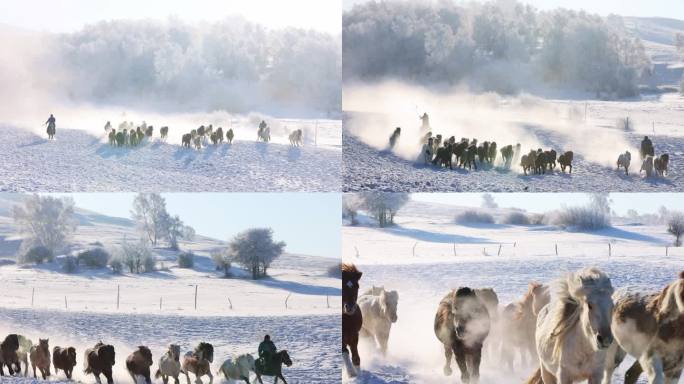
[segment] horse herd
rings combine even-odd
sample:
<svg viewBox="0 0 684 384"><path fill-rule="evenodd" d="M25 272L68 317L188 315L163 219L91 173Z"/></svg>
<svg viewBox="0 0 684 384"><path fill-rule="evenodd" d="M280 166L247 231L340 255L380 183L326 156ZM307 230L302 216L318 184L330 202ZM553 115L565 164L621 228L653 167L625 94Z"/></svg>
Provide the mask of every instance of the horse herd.
<svg viewBox="0 0 684 384"><path fill-rule="evenodd" d="M457 143L455 136L445 138L440 134L434 135L429 131L422 136L420 142L422 146L420 160L426 165L431 164L435 166L453 168L454 164L459 168L478 169L478 163L481 168L496 164L497 157L500 153L501 163L506 169L510 169L512 164L519 164L525 176L529 173L540 175L554 170L558 164L562 172L572 173L574 155L573 151L566 151L559 154L555 149L544 150L540 148L531 150L526 154L522 154L520 142L515 145L508 145L498 148L495 141L485 141L478 144L478 139L461 138ZM646 177L658 176L662 177L667 173L669 161L669 154L665 153L655 157L653 142L646 136L642 141L640 151L642 162L640 173L645 171ZM631 153L627 151L618 156L617 165L618 170L623 168L628 176L631 159ZM397 126L389 138L389 147L393 148L397 143L401 134L401 128Z"/></svg>
<svg viewBox="0 0 684 384"><path fill-rule="evenodd" d="M108 120L104 128L111 146L120 147L135 147L141 143L146 139L152 138L154 134L154 127L143 122L137 128L133 122L122 122L116 130ZM209 145L209 142L214 145L222 144L224 140L231 145L235 135L232 128L228 129L225 133L222 127L214 128L212 124L207 125L202 125L181 136L181 146L188 148L193 148L198 150ZM257 131L257 141L269 142L271 140L270 129L266 122L262 120ZM296 129L290 133L288 137L291 146L298 147L302 145L303 141L302 129ZM167 125L160 128L160 137L163 142L167 139L169 130Z"/></svg>
<svg viewBox="0 0 684 384"><path fill-rule="evenodd" d="M680 273L677 279L657 292L642 292L626 289L614 291L610 278L598 268L590 267L566 275L555 282L553 296L549 286L533 282L521 299L500 308L495 289L462 287L449 291L438 304L433 326L436 337L443 347L445 359L444 375L451 375L451 360L455 357L463 383L478 383L483 355L501 367L511 370L518 355L523 366L533 363L538 367L525 384L569 384L586 380L590 383L610 384L615 370L628 354L636 359L625 374L625 384L635 384L642 373L646 373L649 383L677 383L684 368L684 272ZM359 296L359 282L363 273L352 264L342 264L343 297L342 316L343 333L342 350L345 364L350 377L358 374L361 362L358 350L359 337L373 337L385 354L392 324L397 321L398 292L373 287Z"/></svg>
<svg viewBox="0 0 684 384"><path fill-rule="evenodd" d="M9 334L0 345L0 376L4 376L4 367L7 367L10 375L21 375L21 364L24 364L24 376L28 376L29 359L32 367L34 378L37 378L36 369L45 381L50 375L51 362L56 374L62 369L68 380L72 378L73 370L77 363L77 355L75 347L53 347L51 360L48 339L40 339L36 346L27 337L16 334ZM209 376L210 384L214 381L210 366L214 358L214 347L211 343L200 342L193 351L189 351L181 358L179 345L171 344L159 360L155 378L161 378L164 384L168 384L169 379L173 378L175 384L179 384L179 376L186 375L187 384L190 384L190 372L195 376L195 384L202 384L201 376ZM276 353L275 362L275 372L266 369L259 359L255 360L251 354L242 354L224 361L217 374L223 373L227 379L243 381L249 384L250 372L256 373L255 381L263 384L262 376L275 376L275 384L279 379L288 384L282 374L282 365L291 366L293 362L285 349ZM109 384L113 383L113 367L115 363L115 348L100 341L91 348L86 349L83 358L83 372L94 376L97 383L101 383L100 375L104 376ZM153 359L151 350L145 346L140 346L125 359L125 367L135 384L139 376L148 384L152 383L151 370Z"/></svg>

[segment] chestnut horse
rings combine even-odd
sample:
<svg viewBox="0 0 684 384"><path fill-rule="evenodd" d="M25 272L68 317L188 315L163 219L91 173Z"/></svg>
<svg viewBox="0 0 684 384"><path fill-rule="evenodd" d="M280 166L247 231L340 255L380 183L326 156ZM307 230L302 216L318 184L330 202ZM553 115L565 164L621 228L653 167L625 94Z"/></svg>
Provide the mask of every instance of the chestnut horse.
<svg viewBox="0 0 684 384"><path fill-rule="evenodd" d="M107 384L113 384L112 369L115 363L115 348L111 345L106 345L100 341L92 348L86 349L84 356L84 373L87 374L93 373L98 384L101 384L100 374L103 374L107 380Z"/></svg>
<svg viewBox="0 0 684 384"><path fill-rule="evenodd" d="M361 311L357 303L359 287L359 283L362 273L352 264L341 264L342 274L342 348L343 358L349 374L352 377L356 376L360 367L360 357L358 351L359 334L362 327L363 319ZM351 358L352 367L349 360L349 351L347 347L351 350L352 357Z"/></svg>
<svg viewBox="0 0 684 384"><path fill-rule="evenodd" d="M36 373L36 369L38 369L42 376L43 380L46 380L50 375L50 356L48 339L39 339L39 344L31 347L30 352L30 359L33 371L34 377L35 379L37 377Z"/></svg>
<svg viewBox="0 0 684 384"><path fill-rule="evenodd" d="M208 375L210 379L209 383L213 383L213 376L211 372L210 365L213 361L214 353L213 345L205 342L200 342L193 352L186 352L182 365L182 373L185 374L188 384L190 384L189 372L195 374L196 382L197 384L201 384L202 382L200 378L205 375Z"/></svg>
<svg viewBox="0 0 684 384"><path fill-rule="evenodd" d="M153 363L152 354L149 348L145 346L139 346L138 349L129 355L126 360L126 367L134 383L137 384L136 376L142 376L147 384L151 384L150 369Z"/></svg>

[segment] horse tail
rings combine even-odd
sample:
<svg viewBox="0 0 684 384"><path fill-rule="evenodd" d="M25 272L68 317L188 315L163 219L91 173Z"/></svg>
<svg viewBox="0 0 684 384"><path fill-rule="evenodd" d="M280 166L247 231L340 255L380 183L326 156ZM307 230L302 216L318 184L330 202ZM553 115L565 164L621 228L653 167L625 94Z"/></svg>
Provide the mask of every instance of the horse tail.
<svg viewBox="0 0 684 384"><path fill-rule="evenodd" d="M538 368L527 380L524 384L544 384L541 375L541 368Z"/></svg>

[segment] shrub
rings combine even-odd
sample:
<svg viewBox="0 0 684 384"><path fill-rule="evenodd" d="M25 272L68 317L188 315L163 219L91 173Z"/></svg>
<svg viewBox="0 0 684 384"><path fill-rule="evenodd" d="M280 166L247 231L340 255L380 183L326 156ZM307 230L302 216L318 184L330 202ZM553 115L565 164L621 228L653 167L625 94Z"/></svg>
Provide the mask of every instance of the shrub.
<svg viewBox="0 0 684 384"><path fill-rule="evenodd" d="M182 252L178 254L177 258L178 266L181 268L193 268L194 264L194 257L195 257L194 253L190 252Z"/></svg>
<svg viewBox="0 0 684 384"><path fill-rule="evenodd" d="M106 250L102 248L93 248L82 252L77 255L78 263L83 263L85 266L93 268L102 268L106 267L108 262L110 258L110 254Z"/></svg>
<svg viewBox="0 0 684 384"><path fill-rule="evenodd" d="M565 207L559 211L553 221L554 224L566 229L572 229L582 231L586 231L602 229L610 226L610 217L605 213L591 206L584 207Z"/></svg>
<svg viewBox="0 0 684 384"><path fill-rule="evenodd" d="M127 268L130 273L136 273L151 272L156 269L156 259L148 246L143 242L138 243L124 243L118 253L115 257Z"/></svg>
<svg viewBox="0 0 684 384"><path fill-rule="evenodd" d="M120 256L115 256L110 260L109 265L112 270L113 273L120 274L123 272L124 264Z"/></svg>
<svg viewBox="0 0 684 384"><path fill-rule="evenodd" d="M230 270L232 266L230 254L227 249L216 249L211 252L212 259L216 266L216 270L222 270L224 273L224 277L230 277L231 275Z"/></svg>
<svg viewBox="0 0 684 384"><path fill-rule="evenodd" d="M151 253L147 253L142 255L142 258L143 272L152 272L156 270L156 265L157 261L155 256Z"/></svg>
<svg viewBox="0 0 684 384"><path fill-rule="evenodd" d="M530 225L530 221L529 217L525 214L521 212L512 212L508 214L503 218L503 222L504 224L513 225Z"/></svg>
<svg viewBox="0 0 684 384"><path fill-rule="evenodd" d="M47 261L53 261L54 257L52 250L46 247L41 245L37 245L30 248L22 255L21 261L25 263L30 263L41 264Z"/></svg>
<svg viewBox="0 0 684 384"><path fill-rule="evenodd" d="M469 210L457 214L455 218L455 222L461 224L493 224L495 221L491 214L474 210Z"/></svg>
<svg viewBox="0 0 684 384"><path fill-rule="evenodd" d="M73 256L68 256L64 258L63 269L66 273L74 273L78 269L77 258Z"/></svg>

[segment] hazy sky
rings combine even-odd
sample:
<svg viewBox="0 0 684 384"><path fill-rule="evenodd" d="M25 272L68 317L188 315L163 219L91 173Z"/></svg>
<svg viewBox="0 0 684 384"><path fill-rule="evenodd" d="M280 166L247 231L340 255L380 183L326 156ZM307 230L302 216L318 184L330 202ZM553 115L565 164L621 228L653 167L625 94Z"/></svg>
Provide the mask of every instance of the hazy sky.
<svg viewBox="0 0 684 384"><path fill-rule="evenodd" d="M18 26L28 29L56 32L70 32L80 29L83 25L103 20L120 19L165 19L170 15L175 15L184 21L195 22L204 20L211 21L219 20L231 15L242 15L247 19L264 25L270 28L278 28L289 26L314 29L336 34L341 32L341 0L289 0L283 1L269 0L48 0L0 0L0 23Z"/></svg>
<svg viewBox="0 0 684 384"><path fill-rule="evenodd" d="M499 207L512 208L519 208L538 213L560 208L563 204L570 206L585 205L589 200L589 195L578 193L494 193L493 196ZM664 206L670 210L684 211L684 194L668 193L612 193L609 198L613 201L612 208L618 215L625 215L628 209L633 209L640 213L656 213L660 207ZM479 207L482 202L482 193L459 193L449 194L423 193L412 195L412 199L419 201L434 202L453 205Z"/></svg>
<svg viewBox="0 0 684 384"><path fill-rule="evenodd" d="M561 7L571 9L583 9L591 13L597 13L601 15L616 14L627 16L655 16L684 19L684 3L680 0L574 0L522 0L523 3L529 3L537 8L546 10ZM343 0L343 6L344 10L350 9L354 4L366 2L370 0ZM458 3L468 2L471 0L453 0ZM415 1L436 1L434 0L412 0Z"/></svg>
<svg viewBox="0 0 684 384"><path fill-rule="evenodd" d="M286 251L293 253L339 258L341 254L341 198L339 194L326 193L171 193L162 195L166 199L167 209L171 214L178 215L185 223L194 227L197 233L217 239L227 240L239 232L252 227L270 227L274 229L274 237L287 243ZM76 193L58 195L73 197L78 207L110 216L130 218L130 212L135 193Z"/></svg>

